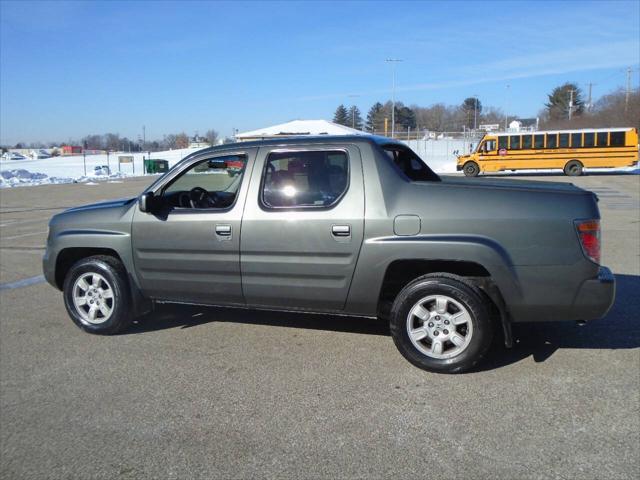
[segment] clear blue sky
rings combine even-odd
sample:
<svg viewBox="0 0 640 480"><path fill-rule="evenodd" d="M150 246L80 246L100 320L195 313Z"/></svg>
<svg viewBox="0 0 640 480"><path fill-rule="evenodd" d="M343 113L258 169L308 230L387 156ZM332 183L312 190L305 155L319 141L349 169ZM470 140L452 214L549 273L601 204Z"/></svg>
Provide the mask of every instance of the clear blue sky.
<svg viewBox="0 0 640 480"><path fill-rule="evenodd" d="M228 136L234 127L242 131L300 118L331 118L338 103L356 103L365 114L374 101L390 99L391 71L384 58L403 58L397 69L397 99L408 104L458 103L476 93L485 106L507 107L509 113L525 117L536 115L553 86L573 80L586 90L588 82L593 82L595 97L624 84L626 67L634 66L633 85L637 88L640 51L640 2L404 2L179 2L1 2L0 7L0 143L77 139L91 133L113 132L136 139L145 124L148 138L161 138L162 134L183 131L191 134L213 128Z"/></svg>

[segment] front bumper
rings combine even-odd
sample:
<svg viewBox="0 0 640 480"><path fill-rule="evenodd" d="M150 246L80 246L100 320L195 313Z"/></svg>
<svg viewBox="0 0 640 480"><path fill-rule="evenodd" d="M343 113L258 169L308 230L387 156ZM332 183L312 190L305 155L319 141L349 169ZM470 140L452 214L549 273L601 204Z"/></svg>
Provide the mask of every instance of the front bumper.
<svg viewBox="0 0 640 480"><path fill-rule="evenodd" d="M55 266L56 256L50 247L48 246L42 259L43 269L43 273L46 280L49 284L59 289L59 287L56 282L55 275Z"/></svg>
<svg viewBox="0 0 640 480"><path fill-rule="evenodd" d="M609 268L605 267L600 267L596 278L587 280L581 286L575 298L573 306L575 316L582 320L594 320L604 317L608 312L614 303L616 287L615 277Z"/></svg>

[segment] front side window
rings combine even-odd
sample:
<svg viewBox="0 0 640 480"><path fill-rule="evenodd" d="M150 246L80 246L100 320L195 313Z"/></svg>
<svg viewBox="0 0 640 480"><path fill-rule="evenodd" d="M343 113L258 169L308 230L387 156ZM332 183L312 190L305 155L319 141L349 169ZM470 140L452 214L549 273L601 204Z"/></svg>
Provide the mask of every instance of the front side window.
<svg viewBox="0 0 640 480"><path fill-rule="evenodd" d="M329 207L336 203L347 190L349 177L349 161L345 151L290 151L288 152L274 152L269 155L266 161L262 187L262 200L264 205L269 208L324 207Z"/></svg>
<svg viewBox="0 0 640 480"><path fill-rule="evenodd" d="M559 137L559 144L560 148L568 148L569 146L569 134L560 134Z"/></svg>
<svg viewBox="0 0 640 480"><path fill-rule="evenodd" d="M520 149L520 136L510 136L510 149Z"/></svg>
<svg viewBox="0 0 640 480"><path fill-rule="evenodd" d="M508 147L507 143L508 139L508 137L506 136L502 136L498 137L498 148L501 149L507 149Z"/></svg>
<svg viewBox="0 0 640 480"><path fill-rule="evenodd" d="M531 149L532 147L532 136L530 135L524 135L522 138L522 148L525 149Z"/></svg>
<svg viewBox="0 0 640 480"><path fill-rule="evenodd" d="M234 204L243 176L246 163L246 155L231 155L230 156L218 157L200 161L189 168L164 188L162 196L167 206L178 208L213 209L230 207Z"/></svg>
<svg viewBox="0 0 640 480"><path fill-rule="evenodd" d="M484 145L484 152L488 153L490 152L494 152L496 149L496 140L492 139L490 140L486 140L486 141Z"/></svg>

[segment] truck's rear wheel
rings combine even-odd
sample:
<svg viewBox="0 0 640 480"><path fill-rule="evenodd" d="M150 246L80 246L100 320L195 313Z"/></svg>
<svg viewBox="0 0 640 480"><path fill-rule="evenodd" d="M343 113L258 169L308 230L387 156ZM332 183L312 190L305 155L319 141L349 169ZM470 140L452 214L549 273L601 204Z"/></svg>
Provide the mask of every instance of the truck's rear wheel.
<svg viewBox="0 0 640 480"><path fill-rule="evenodd" d="M568 176L578 176L582 175L583 171L583 165L580 161L576 160L571 160L565 165L564 169L564 173Z"/></svg>
<svg viewBox="0 0 640 480"><path fill-rule="evenodd" d="M93 256L78 261L70 269L65 278L63 289L65 306L70 317L78 327L90 333L107 335L116 333L128 327L131 319L129 314L131 305L125 269L117 259L107 256Z"/></svg>
<svg viewBox="0 0 640 480"><path fill-rule="evenodd" d="M454 275L442 274L430 274L414 280L401 291L393 304L390 322L392 337L401 354L414 365L425 370L443 373L459 373L470 369L480 361L491 344L493 333L493 326L481 293L473 285Z"/></svg>
<svg viewBox="0 0 640 480"><path fill-rule="evenodd" d="M463 170L465 176L476 177L479 173L479 167L477 163L472 161L471 161L464 163Z"/></svg>

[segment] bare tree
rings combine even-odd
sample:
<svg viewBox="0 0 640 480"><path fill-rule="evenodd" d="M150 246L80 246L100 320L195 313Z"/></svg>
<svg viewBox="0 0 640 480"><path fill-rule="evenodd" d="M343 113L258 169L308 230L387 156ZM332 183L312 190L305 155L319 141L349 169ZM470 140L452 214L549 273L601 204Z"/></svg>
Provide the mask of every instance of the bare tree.
<svg viewBox="0 0 640 480"><path fill-rule="evenodd" d="M188 148L189 144L189 138L187 134L183 132L184 133L177 134L176 137L176 148L180 149L184 148Z"/></svg>
<svg viewBox="0 0 640 480"><path fill-rule="evenodd" d="M121 141L119 135L120 134L108 133L104 135L103 143L107 150L114 151L118 150L121 144Z"/></svg>
<svg viewBox="0 0 640 480"><path fill-rule="evenodd" d="M218 143L219 135L217 131L213 129L210 129L205 133L205 137L207 141L210 145L214 145Z"/></svg>

